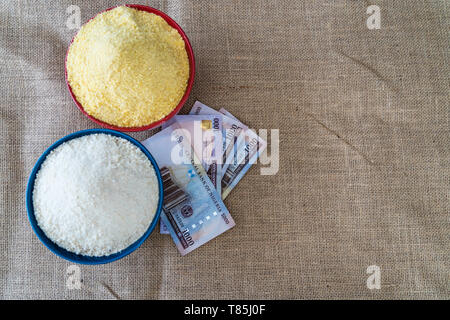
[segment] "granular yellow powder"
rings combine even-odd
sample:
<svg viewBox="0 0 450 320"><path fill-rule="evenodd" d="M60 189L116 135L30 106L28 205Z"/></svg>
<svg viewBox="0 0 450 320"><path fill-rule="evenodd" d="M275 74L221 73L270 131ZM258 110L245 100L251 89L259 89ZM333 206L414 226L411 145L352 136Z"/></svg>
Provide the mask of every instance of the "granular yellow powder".
<svg viewBox="0 0 450 320"><path fill-rule="evenodd" d="M83 26L78 33L69 49L66 66L68 81L75 96L88 114L106 123L122 127L137 127L146 125L161 119L170 113L178 104L185 92L189 75L189 63L184 41L176 29L172 28L164 19L157 15L127 7L121 6L100 14Z"/></svg>

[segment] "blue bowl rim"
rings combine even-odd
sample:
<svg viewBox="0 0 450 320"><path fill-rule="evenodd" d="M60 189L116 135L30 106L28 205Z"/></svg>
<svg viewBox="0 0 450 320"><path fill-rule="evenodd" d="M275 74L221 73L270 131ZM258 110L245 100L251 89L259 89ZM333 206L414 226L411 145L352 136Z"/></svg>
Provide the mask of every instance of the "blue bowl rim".
<svg viewBox="0 0 450 320"><path fill-rule="evenodd" d="M58 256L72 262L81 264L92 265L109 263L120 259L128 255L141 246L155 228L161 213L163 201L163 189L162 180L159 168L155 160L151 154L140 142L126 134L121 132L109 129L88 129L75 132L63 137L55 142L43 152L35 164L29 177L26 192L26 206L29 221L33 230L41 242L52 252ZM123 138L129 141L138 147L147 157L151 162L155 170L157 176L159 187L159 200L157 210L149 227L145 233L135 242L126 248L116 253L110 255L98 257L80 255L69 251L59 246L47 237L38 224L34 212L33 201L33 192L36 175L49 153L57 147L67 141L87 135L92 134L101 134L103 133Z"/></svg>

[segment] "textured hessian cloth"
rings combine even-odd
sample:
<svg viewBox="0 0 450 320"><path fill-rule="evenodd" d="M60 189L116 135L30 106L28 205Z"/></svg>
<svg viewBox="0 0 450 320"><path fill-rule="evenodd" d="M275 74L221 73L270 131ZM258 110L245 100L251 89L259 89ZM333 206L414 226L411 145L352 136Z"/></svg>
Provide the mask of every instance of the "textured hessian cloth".
<svg viewBox="0 0 450 320"><path fill-rule="evenodd" d="M67 48L76 31L66 26L74 4L80 7L82 24L99 12L124 1L16 1L0 2L0 214L0 298L43 298L58 299L99 298L147 299L160 298L286 298L290 299L307 298L450 298L449 235L450 190L449 101L449 7L447 1L373 1L381 10L380 30L369 30L366 23L369 1L138 1L164 11L179 23L189 37L195 53L197 72L191 96L181 113L187 113L196 99L217 109L224 107L252 128L280 129L280 166L277 175L261 176L260 165L254 166L224 201L236 222L236 227L182 258L170 237L154 232L141 248L122 260L106 265L80 267L82 283L81 290L70 290L66 285L70 263L54 255L42 245L33 232L26 216L25 193L27 179L37 158L54 141L76 130L98 127L81 113L72 101L64 81L64 61ZM366 269L372 265L380 266L381 289L368 290ZM142 141L154 132L131 134Z"/></svg>

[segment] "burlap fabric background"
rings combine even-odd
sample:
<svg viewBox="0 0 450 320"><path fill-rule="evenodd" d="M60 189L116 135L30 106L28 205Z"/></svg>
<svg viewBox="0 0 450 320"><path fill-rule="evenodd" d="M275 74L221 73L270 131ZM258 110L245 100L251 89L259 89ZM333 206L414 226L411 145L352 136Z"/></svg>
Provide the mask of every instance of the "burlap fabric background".
<svg viewBox="0 0 450 320"><path fill-rule="evenodd" d="M64 82L64 60L67 47L76 31L66 27L67 9L72 3L80 6L83 23L98 12L121 2L115 1L29 1L0 1L0 52L1 182L0 297L10 299L46 298L55 299L102 298L144 299L187 298L376 298L450 298L449 233L450 156L449 131L449 14L448 1L211 1L138 1L166 12L184 28L193 45L197 64L197 73L192 95L181 113L186 113L196 99L216 108L225 107L252 127L280 130L280 170L275 176L261 176L259 166L254 167L225 201L236 222L236 227L182 258L169 237L155 231L139 250L120 261L103 266L81 266L82 290L69 290L66 286L68 262L55 256L42 245L32 231L26 216L24 196L28 176L37 158L52 142L72 132L97 126L82 115L71 100ZM381 7L381 30L368 30L366 9L372 3ZM381 290L368 290L366 270L371 264L381 267ZM141 139L148 138L152 131L131 135Z"/></svg>

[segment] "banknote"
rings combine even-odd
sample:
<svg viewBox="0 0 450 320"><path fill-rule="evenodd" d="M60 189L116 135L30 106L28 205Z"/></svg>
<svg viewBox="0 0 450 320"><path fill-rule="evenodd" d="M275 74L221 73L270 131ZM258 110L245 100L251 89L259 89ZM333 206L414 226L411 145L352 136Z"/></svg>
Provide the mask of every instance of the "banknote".
<svg viewBox="0 0 450 320"><path fill-rule="evenodd" d="M222 163L221 159L223 151L222 124L223 115L219 113L215 115L178 115L169 120L162 125L162 130L176 122L180 123L181 127L188 131L191 144L197 156L200 160L205 170L207 171L212 163Z"/></svg>
<svg viewBox="0 0 450 320"><path fill-rule="evenodd" d="M164 129L176 122L180 123L181 128L185 129L189 134L190 141L196 155L200 160L203 167L206 171L208 176L217 192L221 195L222 166L221 168L223 149L222 126L222 114L219 114L213 115L177 115L162 125L162 129ZM169 234L169 230L162 220L160 220L160 234Z"/></svg>
<svg viewBox="0 0 450 320"><path fill-rule="evenodd" d="M170 234L169 229L165 224L161 218L160 220L160 234Z"/></svg>
<svg viewBox="0 0 450 320"><path fill-rule="evenodd" d="M222 182L222 199L225 199L232 190L242 178L249 169L256 161L261 153L263 152L267 145L267 142L258 136L254 131L249 129L230 113L222 107L219 111L224 114L227 118L232 119L238 122L240 126L246 129L240 133L241 139L237 139L244 142L239 144L233 154L233 157L231 162L223 173Z"/></svg>
<svg viewBox="0 0 450 320"><path fill-rule="evenodd" d="M223 128L223 136L224 138L223 145L222 172L222 178L226 171L229 164L236 161L235 157L236 157L239 146L243 144L242 137L241 133L249 129L239 121L235 119L226 116L222 118ZM206 115L209 114L220 115L224 115L222 113L210 107L209 107L198 101L196 101L189 114L202 114Z"/></svg>
<svg viewBox="0 0 450 320"><path fill-rule="evenodd" d="M186 137L186 131L176 122L160 132L143 141L143 145L152 153L160 169L163 181L164 194L163 209L161 217L182 256L186 254L233 227L235 223L223 202L196 156L191 145Z"/></svg>

